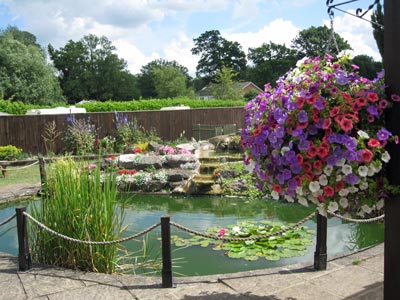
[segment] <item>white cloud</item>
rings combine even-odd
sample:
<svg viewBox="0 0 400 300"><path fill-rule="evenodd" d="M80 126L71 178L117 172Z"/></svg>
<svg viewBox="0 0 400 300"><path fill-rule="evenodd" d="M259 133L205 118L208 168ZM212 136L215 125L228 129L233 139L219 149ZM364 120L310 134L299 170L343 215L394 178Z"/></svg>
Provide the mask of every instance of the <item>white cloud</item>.
<svg viewBox="0 0 400 300"><path fill-rule="evenodd" d="M261 46L264 43L269 43L270 41L279 44L285 44L288 48L291 44L292 39L298 34L299 30L291 21L280 19L275 19L267 25L255 32L225 34L224 37L230 40L239 42L242 46L244 51L247 53L249 47L253 48Z"/></svg>
<svg viewBox="0 0 400 300"><path fill-rule="evenodd" d="M249 18L249 17L253 18L257 16L258 14L258 7L261 1L262 0L239 0L234 3L233 18L242 18L246 17Z"/></svg>
<svg viewBox="0 0 400 300"><path fill-rule="evenodd" d="M333 25L334 30L350 44L353 49L350 53L354 56L358 55L363 54L373 57L377 61L381 61L381 57L377 48L375 40L372 33L372 27L370 23L357 17L345 14L339 17L335 16L334 20ZM369 20L372 12L368 12L364 17L365 19ZM326 20L323 22L326 26L330 27L330 21ZM348 10L349 13L355 14L355 10Z"/></svg>

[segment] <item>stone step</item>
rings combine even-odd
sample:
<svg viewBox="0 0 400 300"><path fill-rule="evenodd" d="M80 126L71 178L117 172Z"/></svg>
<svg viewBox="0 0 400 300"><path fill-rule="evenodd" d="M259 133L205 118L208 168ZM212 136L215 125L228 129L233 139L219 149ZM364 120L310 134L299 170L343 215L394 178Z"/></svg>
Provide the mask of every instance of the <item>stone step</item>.
<svg viewBox="0 0 400 300"><path fill-rule="evenodd" d="M204 157L200 157L199 160L201 164L213 163L234 162L239 161L243 161L243 160L242 156L221 155L221 156Z"/></svg>

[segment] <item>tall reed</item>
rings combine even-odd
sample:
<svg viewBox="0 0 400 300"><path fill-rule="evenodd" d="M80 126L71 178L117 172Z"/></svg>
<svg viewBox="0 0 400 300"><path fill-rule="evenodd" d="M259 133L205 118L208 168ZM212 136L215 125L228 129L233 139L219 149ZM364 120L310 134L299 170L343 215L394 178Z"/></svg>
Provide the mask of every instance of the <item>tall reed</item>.
<svg viewBox="0 0 400 300"><path fill-rule="evenodd" d="M122 224L124 216L122 211L117 205L117 189L115 172L101 173L99 165L86 165L82 162L74 162L71 158L54 162L48 172L48 181L46 185L46 192L42 197L42 202L32 207L32 215L49 227L58 232L77 239L89 241L108 241L118 239L123 231ZM117 259L118 245L96 246L91 246L68 241L32 226L32 246L34 259L40 262L71 268L106 273L114 273Z"/></svg>

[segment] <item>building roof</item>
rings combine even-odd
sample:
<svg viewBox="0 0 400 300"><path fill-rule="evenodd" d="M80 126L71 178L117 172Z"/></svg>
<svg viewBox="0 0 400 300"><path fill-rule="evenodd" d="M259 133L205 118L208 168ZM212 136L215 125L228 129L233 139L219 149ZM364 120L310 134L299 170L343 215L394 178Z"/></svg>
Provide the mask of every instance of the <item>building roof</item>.
<svg viewBox="0 0 400 300"><path fill-rule="evenodd" d="M238 81L240 82L235 82L233 83L233 87L236 88L241 91L245 89L246 87L250 86L259 91L260 93L264 91L252 82L242 82ZM209 83L208 85L204 87L200 90L197 93L198 96L212 96L213 94L213 87L217 84L213 83Z"/></svg>

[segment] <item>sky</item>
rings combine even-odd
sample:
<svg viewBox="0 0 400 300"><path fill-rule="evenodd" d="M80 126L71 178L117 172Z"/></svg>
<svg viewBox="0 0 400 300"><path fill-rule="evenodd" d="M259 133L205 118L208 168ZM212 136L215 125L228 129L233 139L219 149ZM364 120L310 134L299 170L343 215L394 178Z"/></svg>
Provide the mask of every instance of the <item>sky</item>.
<svg viewBox="0 0 400 300"><path fill-rule="evenodd" d="M127 62L129 71L134 74L139 73L142 66L156 59L175 60L189 69L189 74L194 75L199 57L191 54L191 50L194 46L193 40L208 30L219 30L224 39L239 42L246 54L249 47L254 48L270 42L284 44L289 47L292 41L301 30L324 25L330 26L330 19L327 13L326 0L0 0L0 29L5 29L8 25L15 26L36 36L39 44L46 48L49 43L56 49L63 47L70 40L77 41L89 34L107 37L117 49L116 53ZM349 42L353 50L352 55L366 54L377 60L381 60L372 32L371 23L338 10L334 10L333 27L336 32ZM340 6L339 9L355 14L356 8L361 8L365 11L373 0L359 0L358 2ZM333 0L334 5L345 1ZM365 17L369 19L370 12Z"/></svg>

